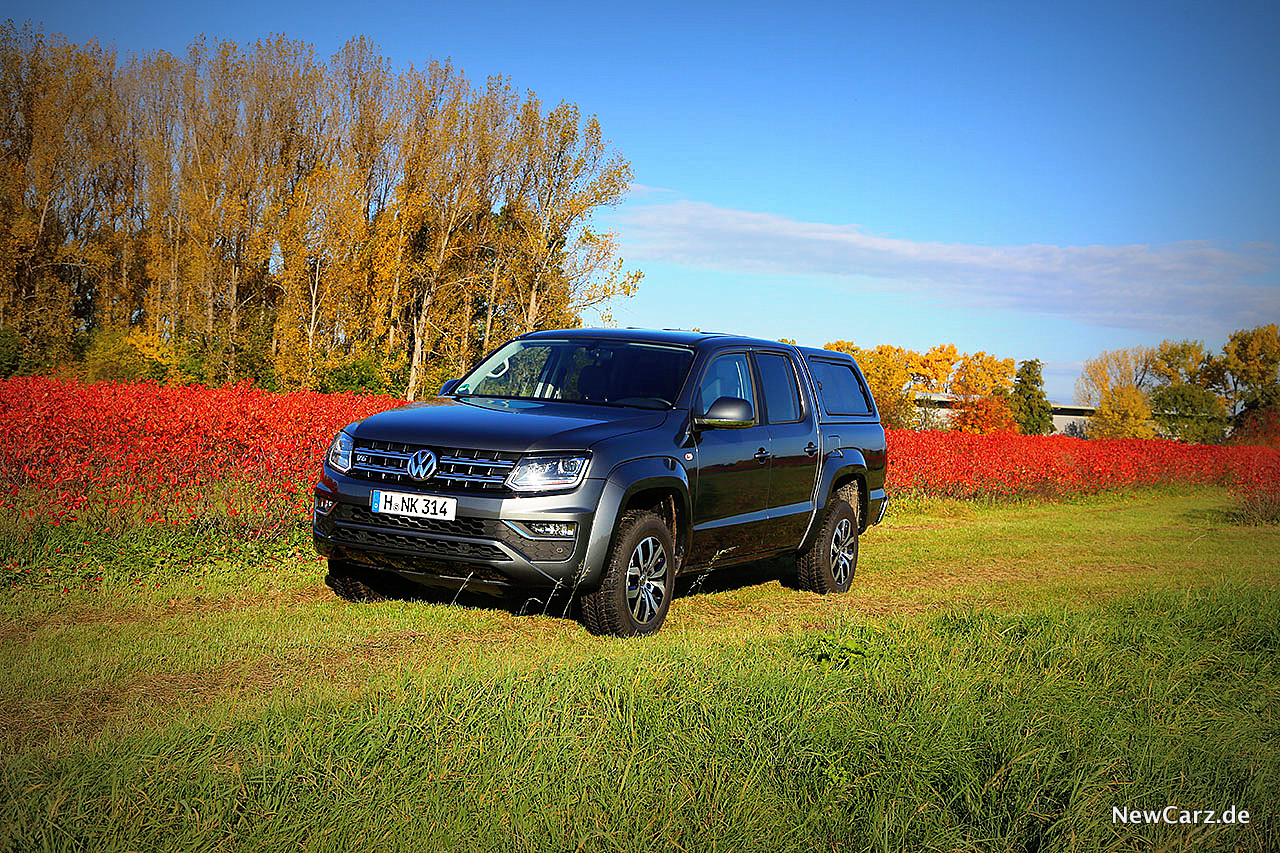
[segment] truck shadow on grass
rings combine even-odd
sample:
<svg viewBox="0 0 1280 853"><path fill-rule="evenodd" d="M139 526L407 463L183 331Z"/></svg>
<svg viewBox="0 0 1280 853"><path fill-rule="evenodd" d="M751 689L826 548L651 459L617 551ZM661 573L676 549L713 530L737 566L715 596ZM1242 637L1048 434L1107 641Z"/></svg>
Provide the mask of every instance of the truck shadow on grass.
<svg viewBox="0 0 1280 853"><path fill-rule="evenodd" d="M447 586L427 586L390 573L379 573L373 586L383 599L446 605L470 609L501 610L516 616L543 615L576 620L580 619L578 598L568 589L531 594L527 590L509 591L476 583L459 588ZM687 573L677 576L675 584L675 600L727 592L777 581L790 590L798 590L794 557L777 556L722 568ZM332 575L325 578L325 584L335 591Z"/></svg>

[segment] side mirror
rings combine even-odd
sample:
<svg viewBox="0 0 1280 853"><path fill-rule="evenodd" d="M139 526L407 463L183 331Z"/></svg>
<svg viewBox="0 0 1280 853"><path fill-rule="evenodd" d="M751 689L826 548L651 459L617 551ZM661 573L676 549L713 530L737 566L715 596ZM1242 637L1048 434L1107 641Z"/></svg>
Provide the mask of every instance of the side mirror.
<svg viewBox="0 0 1280 853"><path fill-rule="evenodd" d="M460 382L460 379L449 379L442 384L438 396L447 396L453 392Z"/></svg>
<svg viewBox="0 0 1280 853"><path fill-rule="evenodd" d="M754 413L752 405L746 400L734 397L720 397L715 400L701 416L695 416L694 421L695 427L707 429L738 429L754 426Z"/></svg>

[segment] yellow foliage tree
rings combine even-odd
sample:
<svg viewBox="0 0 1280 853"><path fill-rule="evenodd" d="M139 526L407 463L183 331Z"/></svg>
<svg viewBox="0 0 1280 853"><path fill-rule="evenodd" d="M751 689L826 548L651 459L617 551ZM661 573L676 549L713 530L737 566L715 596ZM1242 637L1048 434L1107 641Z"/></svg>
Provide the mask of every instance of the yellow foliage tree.
<svg viewBox="0 0 1280 853"><path fill-rule="evenodd" d="M921 391L944 393L948 391L954 369L961 358L955 344L940 344L932 347L923 355L912 353L913 359L912 370L914 383Z"/></svg>
<svg viewBox="0 0 1280 853"><path fill-rule="evenodd" d="M1156 435L1150 404L1145 394L1134 384L1125 384L1111 386L1103 394L1090 421L1087 432L1090 438L1152 438Z"/></svg>
<svg viewBox="0 0 1280 853"><path fill-rule="evenodd" d="M1009 394L1012 390L1015 372L1015 361L1011 358L1001 359L981 351L960 357L950 386L958 401L952 426L959 431L982 433L1016 431L1017 427L1009 407Z"/></svg>
<svg viewBox="0 0 1280 853"><path fill-rule="evenodd" d="M970 397L974 398L991 396L1000 392L1008 393L1012 390L1016 366L1013 358L1000 359L983 351L961 356L951 383L952 392L962 398Z"/></svg>
<svg viewBox="0 0 1280 853"><path fill-rule="evenodd" d="M1077 401L1085 405L1099 405L1109 392L1118 387L1131 387L1144 392L1151 384L1154 377L1153 368L1155 353L1151 348L1139 346L1130 348L1103 352L1098 356L1084 362L1081 375L1076 384Z"/></svg>
<svg viewBox="0 0 1280 853"><path fill-rule="evenodd" d="M0 127L0 327L30 350L26 368L52 365L71 357L73 336L82 329L103 338L94 358L142 358L124 338L143 329L192 366L196 379L217 382L249 377L281 386L374 385L414 396L433 392L440 375L464 368L497 340L537 328L580 325L582 313L635 293L641 274L621 264L616 235L591 227L594 213L621 200L631 181L630 165L608 145L598 120L566 102L549 109L499 76L476 86L447 62L396 72L368 39L351 39L326 65L306 43L275 37L248 45L198 39L179 58L162 51L132 55L122 62L95 43L76 45L11 23L0 25L0 89L12 114Z"/></svg>

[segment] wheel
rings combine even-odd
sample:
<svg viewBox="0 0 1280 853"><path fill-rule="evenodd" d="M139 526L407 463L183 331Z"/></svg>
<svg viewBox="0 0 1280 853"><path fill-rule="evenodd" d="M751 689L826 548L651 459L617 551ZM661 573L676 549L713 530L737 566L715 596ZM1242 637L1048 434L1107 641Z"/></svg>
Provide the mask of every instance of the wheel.
<svg viewBox="0 0 1280 853"><path fill-rule="evenodd" d="M362 569L347 563L330 559L328 563L328 574L325 580L339 597L351 602L373 602L386 600L388 597L376 580L377 570Z"/></svg>
<svg viewBox="0 0 1280 853"><path fill-rule="evenodd" d="M817 537L809 549L797 557L797 579L802 589L823 594L845 592L850 588L856 569L858 550L858 515L849 503L839 498L832 498Z"/></svg>
<svg viewBox="0 0 1280 853"><path fill-rule="evenodd" d="M664 621L674 589L675 567L673 537L665 522L653 512L628 512L621 520L605 565L600 588L583 597L582 610L584 624L594 635L641 636L656 632Z"/></svg>

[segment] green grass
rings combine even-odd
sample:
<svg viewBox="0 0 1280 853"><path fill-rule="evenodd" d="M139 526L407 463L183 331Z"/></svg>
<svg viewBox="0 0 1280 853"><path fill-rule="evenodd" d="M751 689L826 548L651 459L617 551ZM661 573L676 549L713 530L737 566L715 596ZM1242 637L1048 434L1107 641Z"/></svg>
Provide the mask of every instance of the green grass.
<svg viewBox="0 0 1280 853"><path fill-rule="evenodd" d="M675 604L661 634L642 641L598 640L569 619L428 601L351 606L331 596L303 533L233 547L187 533L102 535L72 528L32 531L0 545L13 580L0 610L0 849L116 850L159 849L811 850L815 849L1046 850L1272 850L1280 846L1280 677L1280 527L1235 525L1225 491L1198 489L1105 496L1063 503L976 504L918 499L897 504L883 526L865 535L854 592L826 599L791 589L783 561L717 573ZM1168 806L1250 809L1250 826L1140 828L1112 825L1111 808Z"/></svg>

